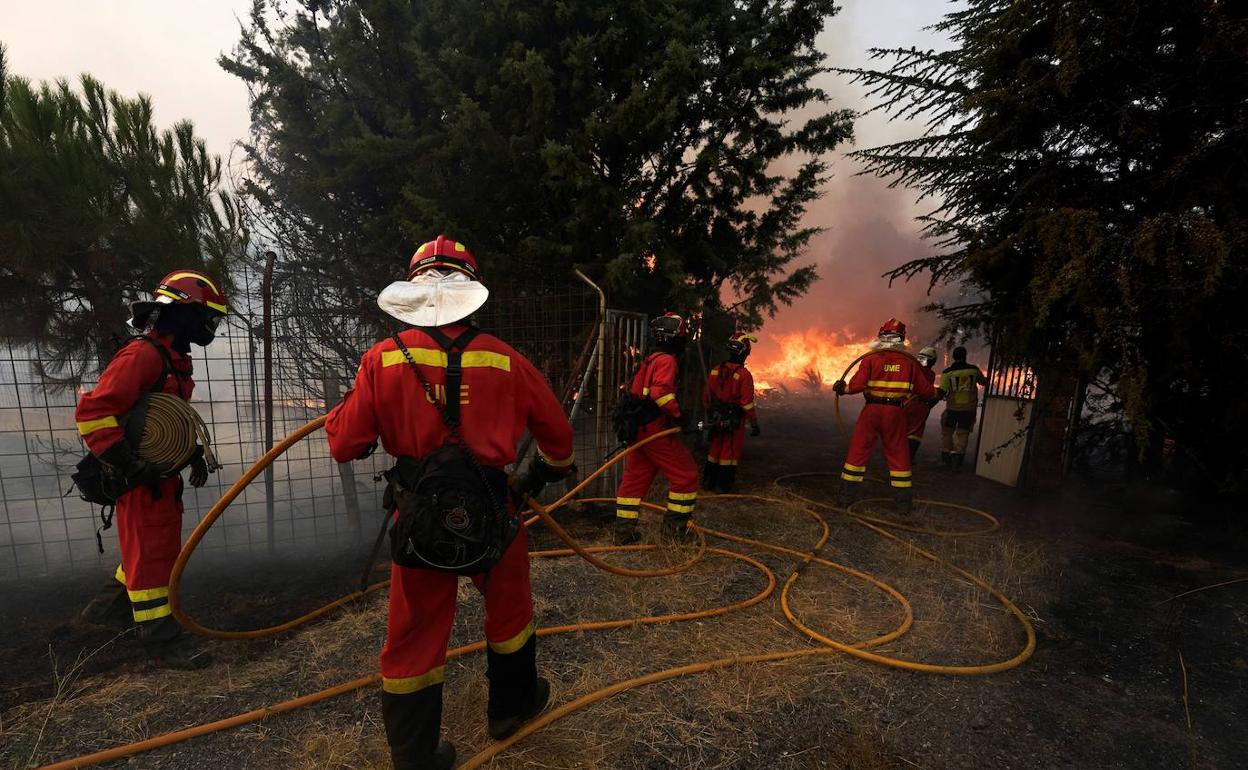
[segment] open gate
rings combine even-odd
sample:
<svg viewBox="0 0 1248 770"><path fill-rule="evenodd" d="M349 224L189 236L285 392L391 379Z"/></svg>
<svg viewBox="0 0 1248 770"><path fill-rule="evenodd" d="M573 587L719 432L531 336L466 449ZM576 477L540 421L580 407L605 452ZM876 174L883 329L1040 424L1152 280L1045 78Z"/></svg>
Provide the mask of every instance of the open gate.
<svg viewBox="0 0 1248 770"><path fill-rule="evenodd" d="M622 384L629 380L647 351L648 333L648 317L644 313L607 309L603 317L599 349L595 428L598 457L603 459L618 448L611 417ZM623 464L617 464L601 476L598 483L598 495L613 497L623 471Z"/></svg>
<svg viewBox="0 0 1248 770"><path fill-rule="evenodd" d="M978 438L975 469L978 475L1012 487L1018 485L1026 457L1037 386L1035 374L1029 366L1000 361L995 359L990 363Z"/></svg>

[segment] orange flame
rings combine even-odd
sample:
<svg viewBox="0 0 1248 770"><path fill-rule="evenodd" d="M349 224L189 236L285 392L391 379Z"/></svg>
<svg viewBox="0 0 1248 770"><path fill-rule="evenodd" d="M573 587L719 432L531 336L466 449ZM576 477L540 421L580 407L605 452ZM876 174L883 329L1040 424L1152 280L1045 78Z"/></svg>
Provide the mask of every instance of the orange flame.
<svg viewBox="0 0 1248 770"><path fill-rule="evenodd" d="M765 343L756 345L749 365L756 378L756 392L772 389L771 382L797 381L825 385L835 382L855 358L870 350L871 339L855 340L849 331L831 332L811 328L805 331L780 334L767 334Z"/></svg>

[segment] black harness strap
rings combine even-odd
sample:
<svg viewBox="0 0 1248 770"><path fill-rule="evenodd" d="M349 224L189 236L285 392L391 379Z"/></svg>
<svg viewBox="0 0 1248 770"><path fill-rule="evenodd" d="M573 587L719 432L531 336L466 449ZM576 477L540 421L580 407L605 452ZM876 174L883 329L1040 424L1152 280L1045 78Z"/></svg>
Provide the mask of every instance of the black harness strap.
<svg viewBox="0 0 1248 770"><path fill-rule="evenodd" d="M470 327L453 340L435 327L419 327L421 331L431 337L447 354L447 369L445 391L445 400L448 422L455 428L460 424L461 391L463 375L462 356L471 342L480 333L478 329Z"/></svg>

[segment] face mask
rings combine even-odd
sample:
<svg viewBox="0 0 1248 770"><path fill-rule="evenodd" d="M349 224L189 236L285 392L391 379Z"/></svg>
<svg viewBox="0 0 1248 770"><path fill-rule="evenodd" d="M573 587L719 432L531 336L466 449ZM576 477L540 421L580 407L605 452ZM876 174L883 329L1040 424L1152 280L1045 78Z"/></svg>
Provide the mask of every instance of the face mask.
<svg viewBox="0 0 1248 770"><path fill-rule="evenodd" d="M203 320L193 328L188 339L195 344L205 347L214 341L219 326L224 316L213 311L202 310Z"/></svg>

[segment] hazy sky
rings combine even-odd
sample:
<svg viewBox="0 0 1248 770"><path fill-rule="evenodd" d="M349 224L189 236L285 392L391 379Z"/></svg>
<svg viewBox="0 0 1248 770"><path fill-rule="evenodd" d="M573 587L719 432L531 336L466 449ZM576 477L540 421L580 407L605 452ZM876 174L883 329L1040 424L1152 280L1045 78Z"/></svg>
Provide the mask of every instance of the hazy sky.
<svg viewBox="0 0 1248 770"><path fill-rule="evenodd" d="M0 41L7 47L10 72L35 80L77 77L80 72L91 72L108 87L128 95L143 92L153 97L157 120L162 126L189 117L212 152L228 157L234 142L248 132L247 93L242 82L218 68L216 57L232 50L239 36L239 19L247 15L249 0L0 0ZM843 303L829 304L822 295L836 284L845 298L845 280L861 285L858 293L884 291L878 276L883 269L915 256L923 247L915 235L913 193L887 190L875 179L852 176L857 169L849 161L837 158L836 174L823 199L812 206L809 219L830 229L811 245L810 259L820 264L825 286L770 328L799 327L812 321L835 328L852 325ZM832 66L864 66L869 46L939 46L941 41L923 30L951 8L941 0L846 0L842 12L833 18L820 40ZM912 133L912 127L886 123L880 114L862 117L856 126L857 146L870 146ZM836 96L837 106L864 109L861 90L830 74L822 84ZM887 297L904 311L922 302L921 292L892 290Z"/></svg>

